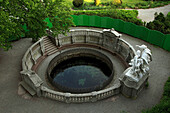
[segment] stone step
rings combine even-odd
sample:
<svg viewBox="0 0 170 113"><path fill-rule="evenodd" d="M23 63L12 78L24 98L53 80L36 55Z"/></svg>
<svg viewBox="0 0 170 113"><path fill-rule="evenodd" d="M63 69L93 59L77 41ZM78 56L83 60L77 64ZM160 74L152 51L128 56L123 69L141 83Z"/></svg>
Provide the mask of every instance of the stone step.
<svg viewBox="0 0 170 113"><path fill-rule="evenodd" d="M54 47L56 46L52 43L46 43L45 45L44 43L45 47L51 46L55 46Z"/></svg>
<svg viewBox="0 0 170 113"><path fill-rule="evenodd" d="M46 47L45 50L58 49L56 47L52 46L50 47Z"/></svg>
<svg viewBox="0 0 170 113"><path fill-rule="evenodd" d="M29 92L27 93L29 93L33 96L37 94L36 93L28 84L23 81L22 81L18 84L20 85L25 89Z"/></svg>
<svg viewBox="0 0 170 113"><path fill-rule="evenodd" d="M48 56L53 54L57 52L57 50L53 50L55 51L52 51L47 54Z"/></svg>
<svg viewBox="0 0 170 113"><path fill-rule="evenodd" d="M53 43L50 41L44 41L45 45L47 43Z"/></svg>
<svg viewBox="0 0 170 113"><path fill-rule="evenodd" d="M55 53L56 51L57 53L57 48L48 37L46 38L44 38L45 52L46 50L47 55L50 55Z"/></svg>
<svg viewBox="0 0 170 113"><path fill-rule="evenodd" d="M52 49L47 49L47 52L49 52L57 50L57 48L50 48Z"/></svg>
<svg viewBox="0 0 170 113"><path fill-rule="evenodd" d="M45 38L43 39L45 40L51 40L47 37Z"/></svg>
<svg viewBox="0 0 170 113"><path fill-rule="evenodd" d="M45 49L48 48L58 48L54 45L50 44L49 45L45 45Z"/></svg>
<svg viewBox="0 0 170 113"><path fill-rule="evenodd" d="M51 42L51 39L47 38L45 38L44 41L49 41L50 40Z"/></svg>
<svg viewBox="0 0 170 113"><path fill-rule="evenodd" d="M52 42L51 40L47 40L43 42L49 43L53 43Z"/></svg>
<svg viewBox="0 0 170 113"><path fill-rule="evenodd" d="M47 53L47 54L53 51L58 51L55 49L51 49L46 51Z"/></svg>
<svg viewBox="0 0 170 113"><path fill-rule="evenodd" d="M50 52L53 51L57 51L57 48L53 48L49 49L46 49L48 54Z"/></svg>

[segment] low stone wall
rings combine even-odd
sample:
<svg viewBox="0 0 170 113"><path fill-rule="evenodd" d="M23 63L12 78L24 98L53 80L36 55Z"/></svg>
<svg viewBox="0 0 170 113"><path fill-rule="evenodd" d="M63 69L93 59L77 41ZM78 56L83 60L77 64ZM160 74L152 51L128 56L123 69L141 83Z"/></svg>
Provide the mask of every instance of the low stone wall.
<svg viewBox="0 0 170 113"><path fill-rule="evenodd" d="M26 83L35 91L38 96L42 95L40 93L41 88L40 90L40 88L43 83L43 82L39 76L32 70L33 66L36 65L37 62L40 57L45 55L45 49L43 39L44 38L43 36L40 40L35 43L29 48L28 49L25 54L22 60L22 71L20 72L21 74L22 80Z"/></svg>
<svg viewBox="0 0 170 113"><path fill-rule="evenodd" d="M120 93L120 85L115 85L107 89L102 90L89 93L78 94L64 93L51 90L43 86L42 88L41 86L42 96L47 97L51 99L52 99L68 103L72 102L75 103L90 102L95 102L95 101L104 99L109 97Z"/></svg>
<svg viewBox="0 0 170 113"><path fill-rule="evenodd" d="M117 45L116 50L123 58L124 59L125 59L128 64L135 55L136 54L134 48L127 42L122 39L119 39Z"/></svg>
<svg viewBox="0 0 170 113"><path fill-rule="evenodd" d="M135 54L135 50L134 49L129 43L124 40L119 38L122 35L120 34L119 34L115 31L113 31L106 29L102 31L93 30L85 29L73 29L75 30L70 30L70 32L66 35L68 36L63 35L59 35L57 36L59 37L55 38L55 42L57 42L57 45L55 46L62 46L70 44L82 43L89 44L94 44L102 46L114 52L118 52L123 58L124 59L129 63L131 59L132 59Z"/></svg>
<svg viewBox="0 0 170 113"><path fill-rule="evenodd" d="M42 96L50 98L56 100L69 103L70 102L78 103L85 102L94 102L120 93L120 89L121 85L120 84L116 84L106 89L89 93L75 94L58 92L47 88L47 87L43 86L43 81L39 77L32 69L32 67L36 64L38 59L42 56L43 56L45 51L44 47L43 38L42 38L30 47L25 54L22 60L22 67L23 71L21 73L22 79L34 90L35 90L38 96ZM116 52L128 63L129 63L132 58L136 55L136 53L133 47L127 42L120 38L121 35L116 32L116 31L108 29L101 31L86 29L75 29L70 31L67 35L67 36L62 35L58 35L58 38L50 37L56 46L60 47L72 44L77 44L81 43L86 44L93 44L98 45L105 48L109 50L109 51Z"/></svg>
<svg viewBox="0 0 170 113"><path fill-rule="evenodd" d="M45 54L45 49L43 40L43 36L42 38L31 46L26 52L22 60L22 69L25 70L31 70L34 64L35 65L36 64L38 59Z"/></svg>

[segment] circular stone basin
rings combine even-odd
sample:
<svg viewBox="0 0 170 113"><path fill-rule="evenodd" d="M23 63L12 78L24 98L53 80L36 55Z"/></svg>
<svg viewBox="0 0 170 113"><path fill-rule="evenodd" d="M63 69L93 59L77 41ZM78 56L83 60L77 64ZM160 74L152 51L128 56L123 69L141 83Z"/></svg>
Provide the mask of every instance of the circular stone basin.
<svg viewBox="0 0 170 113"><path fill-rule="evenodd" d="M67 52L66 51L67 54L65 58L61 56L56 57L55 62L52 68L50 68L51 71L49 72L48 77L52 85L59 90L64 92L77 93L83 93L90 92L102 89L103 88L108 84L109 84L113 77L113 68L110 61L106 56L102 55L100 57L95 55L96 51L92 54L92 50L91 53L72 52L68 52L70 53L69 56Z"/></svg>

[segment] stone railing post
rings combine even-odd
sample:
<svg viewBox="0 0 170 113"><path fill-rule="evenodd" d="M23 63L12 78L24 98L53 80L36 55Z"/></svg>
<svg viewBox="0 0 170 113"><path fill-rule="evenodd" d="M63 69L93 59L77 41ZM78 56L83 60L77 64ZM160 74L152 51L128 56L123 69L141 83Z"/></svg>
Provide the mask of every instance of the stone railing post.
<svg viewBox="0 0 170 113"><path fill-rule="evenodd" d="M131 50L129 46L127 57L126 55L125 61L129 63L130 61L130 54Z"/></svg>
<svg viewBox="0 0 170 113"><path fill-rule="evenodd" d="M65 101L66 103L70 103L70 97L71 93L65 93Z"/></svg>
<svg viewBox="0 0 170 113"><path fill-rule="evenodd" d="M42 54L43 57L45 54L45 50L43 37L41 40L40 38L40 46Z"/></svg>
<svg viewBox="0 0 170 113"><path fill-rule="evenodd" d="M97 101L97 97L95 96L97 96L97 92L95 91L91 93L92 97L91 101L94 102L96 102Z"/></svg>
<svg viewBox="0 0 170 113"><path fill-rule="evenodd" d="M30 50L31 57L34 62L35 65L37 63L33 55L33 52L31 47Z"/></svg>
<svg viewBox="0 0 170 113"><path fill-rule="evenodd" d="M116 48L116 52L120 53L121 49L121 43L120 39L118 39Z"/></svg>
<svg viewBox="0 0 170 113"><path fill-rule="evenodd" d="M89 35L89 29L86 29L86 34L85 39L85 43L87 43L90 38Z"/></svg>

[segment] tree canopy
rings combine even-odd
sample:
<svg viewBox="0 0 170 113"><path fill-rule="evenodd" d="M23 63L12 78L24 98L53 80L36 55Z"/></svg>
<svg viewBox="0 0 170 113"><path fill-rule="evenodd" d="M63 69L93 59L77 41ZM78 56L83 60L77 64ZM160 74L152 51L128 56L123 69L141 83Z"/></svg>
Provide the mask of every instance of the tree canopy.
<svg viewBox="0 0 170 113"><path fill-rule="evenodd" d="M11 47L11 45L9 41L9 37L18 37L20 38L24 33L26 38L27 37L34 39L32 40L39 40L37 39L43 36L46 35L46 29L53 31L53 35L56 36L61 33L64 34L69 30L69 27L73 25L72 19L70 15L71 15L71 11L69 6L65 0L2 0L4 1L0 1L0 48L3 48L7 50ZM52 27L48 27L46 21L43 21L48 18L52 24ZM26 25L26 28L22 26Z"/></svg>

